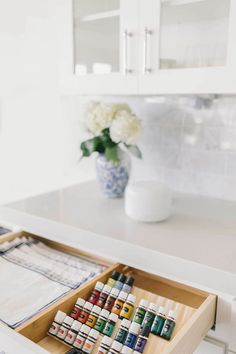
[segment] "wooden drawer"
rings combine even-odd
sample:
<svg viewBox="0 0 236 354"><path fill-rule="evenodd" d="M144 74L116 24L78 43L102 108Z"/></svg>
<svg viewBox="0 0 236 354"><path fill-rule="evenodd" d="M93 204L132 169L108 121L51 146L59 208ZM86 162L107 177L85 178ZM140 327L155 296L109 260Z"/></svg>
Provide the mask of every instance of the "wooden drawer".
<svg viewBox="0 0 236 354"><path fill-rule="evenodd" d="M57 311L61 310L69 314L78 297L86 298L98 280L105 282L114 269L133 276L135 280L135 284L133 291L137 298L137 304L141 298L143 298L176 311L177 315L177 324L172 338L170 342L151 334L143 354L191 354L197 347L210 328L214 326L215 322L217 298L216 296L162 277L154 275L120 264L110 264L104 260L95 256L61 244L43 239L44 242L56 249L62 250L72 254L86 256L94 260L103 262L109 267L101 274L76 290L70 293L21 326L17 328L18 332L47 350L53 354L63 354L69 349L66 344L46 334L52 322Z"/></svg>

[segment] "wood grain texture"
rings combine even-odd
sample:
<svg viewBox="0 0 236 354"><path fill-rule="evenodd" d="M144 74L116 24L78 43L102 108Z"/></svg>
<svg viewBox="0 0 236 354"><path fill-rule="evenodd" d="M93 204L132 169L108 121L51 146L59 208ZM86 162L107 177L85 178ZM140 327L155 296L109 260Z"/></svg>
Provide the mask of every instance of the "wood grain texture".
<svg viewBox="0 0 236 354"><path fill-rule="evenodd" d="M44 310L22 325L15 330L31 340L37 342L41 340L45 337L48 330L54 318L56 313L59 309L64 312L69 313L75 304L78 297L86 298L87 295L91 292L94 287L96 282L99 280L103 282L110 276L113 270L123 271L123 266L119 264L111 266L102 273L91 280L79 288L71 292L48 308Z"/></svg>

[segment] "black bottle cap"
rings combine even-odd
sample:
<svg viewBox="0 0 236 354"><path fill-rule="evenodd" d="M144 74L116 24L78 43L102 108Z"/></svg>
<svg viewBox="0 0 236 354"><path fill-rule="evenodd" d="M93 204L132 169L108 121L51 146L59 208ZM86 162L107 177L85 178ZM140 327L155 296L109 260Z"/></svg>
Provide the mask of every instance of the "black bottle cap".
<svg viewBox="0 0 236 354"><path fill-rule="evenodd" d="M140 336L142 336L148 338L151 331L151 328L149 326L145 326L141 329Z"/></svg>
<svg viewBox="0 0 236 354"><path fill-rule="evenodd" d="M125 284L126 284L132 287L134 283L134 278L130 276L128 276L125 282Z"/></svg>
<svg viewBox="0 0 236 354"><path fill-rule="evenodd" d="M123 282L121 283L125 283L126 280L126 276L125 275L121 273L119 276L118 281Z"/></svg>
<svg viewBox="0 0 236 354"><path fill-rule="evenodd" d="M118 279L120 275L120 273L116 271L113 271L111 277L112 279L117 280L118 280Z"/></svg>

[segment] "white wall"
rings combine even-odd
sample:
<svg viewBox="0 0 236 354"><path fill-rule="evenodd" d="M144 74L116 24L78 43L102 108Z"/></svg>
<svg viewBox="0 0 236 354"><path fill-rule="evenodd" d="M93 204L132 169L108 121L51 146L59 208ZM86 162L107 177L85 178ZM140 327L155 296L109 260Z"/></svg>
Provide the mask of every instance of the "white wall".
<svg viewBox="0 0 236 354"><path fill-rule="evenodd" d="M66 120L63 121L61 113L61 100L58 85L58 71L59 51L58 46L60 39L56 13L60 0L0 0L0 124L0 203L6 202L55 188L71 181L69 175L65 176L64 162L65 156L64 152L66 144ZM77 173L75 180L80 178Z"/></svg>

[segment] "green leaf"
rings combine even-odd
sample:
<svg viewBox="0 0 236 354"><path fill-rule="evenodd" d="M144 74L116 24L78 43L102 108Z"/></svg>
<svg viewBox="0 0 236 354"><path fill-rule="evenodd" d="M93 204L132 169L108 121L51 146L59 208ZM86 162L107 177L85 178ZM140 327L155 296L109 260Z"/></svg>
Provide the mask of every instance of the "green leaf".
<svg viewBox="0 0 236 354"><path fill-rule="evenodd" d="M111 140L109 128L107 128L103 130L100 137L105 147L114 147L118 145L119 144L115 143Z"/></svg>
<svg viewBox="0 0 236 354"><path fill-rule="evenodd" d="M81 143L80 148L82 152L82 156L84 157L88 157L89 156L94 152L96 151L100 153L104 153L105 152L105 148L103 143L100 138L101 137L95 137L93 138L88 140Z"/></svg>
<svg viewBox="0 0 236 354"><path fill-rule="evenodd" d="M117 146L112 146L114 147L107 147L105 150L105 155L107 159L107 160L111 161L115 164L118 164L120 161L118 154L118 150Z"/></svg>
<svg viewBox="0 0 236 354"><path fill-rule="evenodd" d="M126 147L131 154L137 158L142 159L142 154L140 150L137 145L126 145Z"/></svg>

